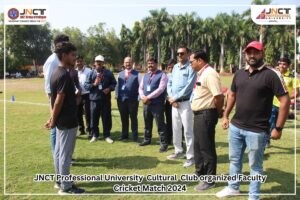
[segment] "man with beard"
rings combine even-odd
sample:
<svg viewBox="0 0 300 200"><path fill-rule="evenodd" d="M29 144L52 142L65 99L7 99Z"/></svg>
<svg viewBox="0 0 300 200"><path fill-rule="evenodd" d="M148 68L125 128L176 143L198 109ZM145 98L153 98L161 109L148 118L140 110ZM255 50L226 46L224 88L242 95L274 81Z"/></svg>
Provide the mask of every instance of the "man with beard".
<svg viewBox="0 0 300 200"><path fill-rule="evenodd" d="M276 126L273 130L271 134L272 139L280 139L285 121L288 113L290 101L287 90L281 77L279 72L272 68L266 66L263 60L264 54L264 49L262 44L256 40L247 45L244 51L246 55L247 64L245 68L236 72L232 82L231 89L228 95L228 100L226 108L223 115L222 126L225 130L229 127L229 149L230 171L231 176L242 173L242 162L245 149L248 148L248 155L250 170L250 175L263 174L264 137L269 128L269 119L271 114L273 97L276 96L280 102L278 118L276 122ZM239 194L239 189L240 183L237 181L229 181L228 186L215 195L220 198ZM261 183L258 181L251 181L249 188L249 199L259 199L260 187ZM236 102L236 111L229 125L229 115Z"/></svg>

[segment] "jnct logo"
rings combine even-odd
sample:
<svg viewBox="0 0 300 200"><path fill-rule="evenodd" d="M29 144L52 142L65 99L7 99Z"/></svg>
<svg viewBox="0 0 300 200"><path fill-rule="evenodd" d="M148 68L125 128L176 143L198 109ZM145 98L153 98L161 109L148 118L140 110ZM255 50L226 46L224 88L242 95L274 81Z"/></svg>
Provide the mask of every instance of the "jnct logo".
<svg viewBox="0 0 300 200"><path fill-rule="evenodd" d="M14 8L12 8L8 10L8 14L7 12L9 18L13 20L17 19L19 17L19 13L18 9Z"/></svg>
<svg viewBox="0 0 300 200"><path fill-rule="evenodd" d="M258 19L291 19L291 13L290 15L291 8L266 8L268 9L263 9L263 11L255 18Z"/></svg>
<svg viewBox="0 0 300 200"><path fill-rule="evenodd" d="M44 14L46 10L47 9L23 9L23 12L19 14L22 15L44 15Z"/></svg>
<svg viewBox="0 0 300 200"><path fill-rule="evenodd" d="M4 16L5 24L8 25L41 25L46 23L49 17L49 11L47 7L41 6L32 6L34 5L26 6L20 6L12 5L10 6L5 6L5 11L3 12L7 14L5 15Z"/></svg>

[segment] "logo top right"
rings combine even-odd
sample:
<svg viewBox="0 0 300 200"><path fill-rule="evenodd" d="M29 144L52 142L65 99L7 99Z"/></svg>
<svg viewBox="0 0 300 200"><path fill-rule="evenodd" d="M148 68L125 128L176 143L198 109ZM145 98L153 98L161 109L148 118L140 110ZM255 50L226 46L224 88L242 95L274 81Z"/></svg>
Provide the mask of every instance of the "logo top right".
<svg viewBox="0 0 300 200"><path fill-rule="evenodd" d="M253 21L257 24L262 25L294 25L296 20L296 9L294 5L252 5L251 8L251 17Z"/></svg>

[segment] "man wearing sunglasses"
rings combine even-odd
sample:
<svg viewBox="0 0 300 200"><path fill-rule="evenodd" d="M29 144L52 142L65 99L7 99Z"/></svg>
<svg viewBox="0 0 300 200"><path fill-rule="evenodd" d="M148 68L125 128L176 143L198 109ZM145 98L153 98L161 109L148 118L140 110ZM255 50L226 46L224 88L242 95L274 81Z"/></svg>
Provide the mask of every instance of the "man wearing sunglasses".
<svg viewBox="0 0 300 200"><path fill-rule="evenodd" d="M172 114L173 142L175 150L174 154L168 156L167 158L171 160L177 159L184 158L184 155L182 145L182 125L184 128L184 134L186 146L186 156L187 160L183 166L188 168L194 164L194 157L193 142L194 144L192 121L193 123L193 116L191 108L190 100L196 75L191 67L188 58L189 54L189 50L186 46L182 46L178 48L177 54L178 58L178 63L174 67L172 73L169 77L168 85L167 86L168 99L172 107Z"/></svg>

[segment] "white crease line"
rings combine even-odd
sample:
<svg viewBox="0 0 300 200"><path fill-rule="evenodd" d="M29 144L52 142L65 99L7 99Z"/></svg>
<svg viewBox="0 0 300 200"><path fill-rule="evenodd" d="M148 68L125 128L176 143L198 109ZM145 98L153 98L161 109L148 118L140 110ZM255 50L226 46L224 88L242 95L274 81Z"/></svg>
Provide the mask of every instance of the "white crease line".
<svg viewBox="0 0 300 200"><path fill-rule="evenodd" d="M33 105L42 106L49 106L49 104L39 103L26 102L22 101L15 101L7 100L5 102L10 103L14 104L12 103L21 104ZM4 102L4 100L0 100L2 102Z"/></svg>

